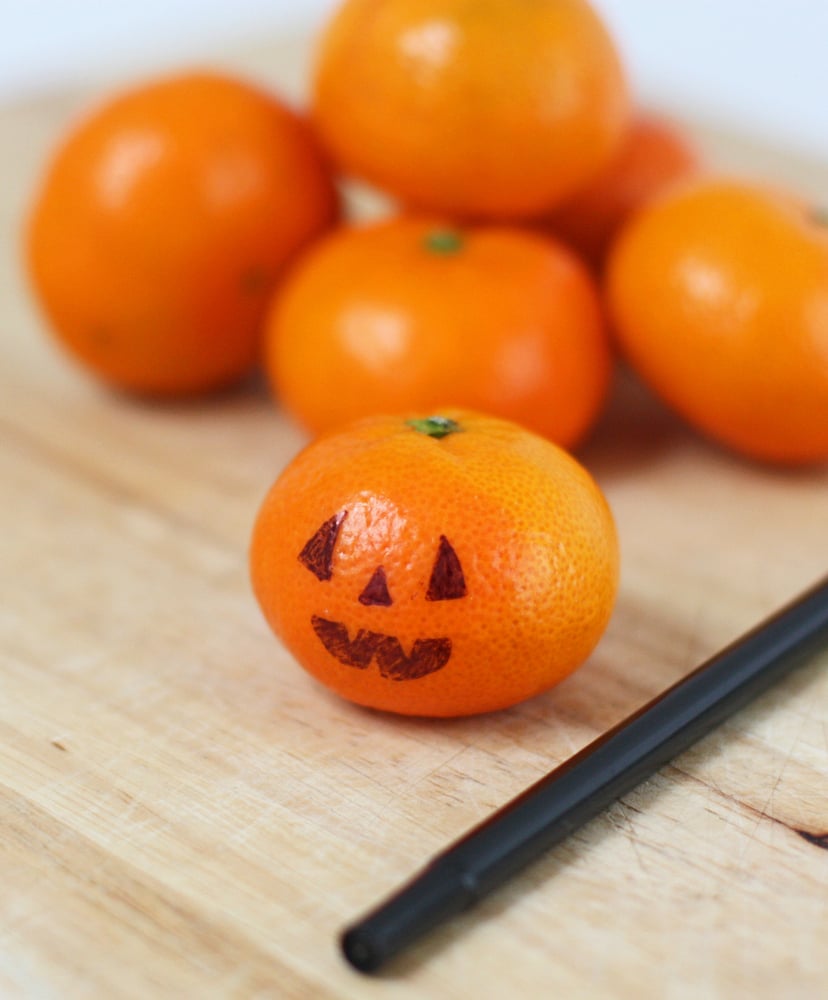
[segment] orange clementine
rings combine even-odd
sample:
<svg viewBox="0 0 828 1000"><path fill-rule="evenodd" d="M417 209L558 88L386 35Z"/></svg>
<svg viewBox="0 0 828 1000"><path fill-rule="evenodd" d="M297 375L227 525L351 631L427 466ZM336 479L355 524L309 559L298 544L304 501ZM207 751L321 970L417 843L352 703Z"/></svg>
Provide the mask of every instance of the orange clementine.
<svg viewBox="0 0 828 1000"><path fill-rule="evenodd" d="M368 181L419 209L477 218L516 218L542 214L579 188L608 162L621 142L628 115L628 92L618 53L604 26L586 0L384 0L345 0L324 31L315 71L313 115L324 143L343 171Z"/></svg>
<svg viewBox="0 0 828 1000"><path fill-rule="evenodd" d="M182 394L211 389L239 378L258 359L263 311L285 264L302 245L329 226L336 218L337 198L331 178L306 124L274 97L243 82L213 74L192 72L142 85L109 101L78 124L57 151L36 194L28 235L28 257L34 287L58 340L95 374L120 387L152 394Z"/></svg>
<svg viewBox="0 0 828 1000"><path fill-rule="evenodd" d="M597 289L585 267L568 249L540 235L499 225L460 229L423 219L404 216L360 227L342 228L310 247L278 293L267 323L266 363L277 395L289 412L310 430L317 433L358 417L376 413L459 405L515 420L565 446L575 446L595 421L606 395L612 362Z"/></svg>
<svg viewBox="0 0 828 1000"><path fill-rule="evenodd" d="M637 210L672 183L689 175L698 168L699 160L693 147L681 129L670 121L650 113L639 113L632 122L621 147L611 162L593 181L557 209L549 219L552 231L576 249L597 269L601 269L611 242L625 221Z"/></svg>
<svg viewBox="0 0 828 1000"><path fill-rule="evenodd" d="M828 229L811 210L792 197L738 180L709 178L683 185L641 210L622 232L609 261L608 296L615 327L631 364L668 403L700 430L733 449L756 458L789 463L819 462L828 459Z"/></svg>
<svg viewBox="0 0 828 1000"><path fill-rule="evenodd" d="M338 694L362 705L408 715L460 716L504 708L552 687L580 665L596 645L610 618L617 587L618 553L614 524L604 496L586 470L564 450L510 422L459 410L428 417L370 417L315 440L288 465L268 493L255 524L250 554L253 588L271 628L305 669Z"/></svg>

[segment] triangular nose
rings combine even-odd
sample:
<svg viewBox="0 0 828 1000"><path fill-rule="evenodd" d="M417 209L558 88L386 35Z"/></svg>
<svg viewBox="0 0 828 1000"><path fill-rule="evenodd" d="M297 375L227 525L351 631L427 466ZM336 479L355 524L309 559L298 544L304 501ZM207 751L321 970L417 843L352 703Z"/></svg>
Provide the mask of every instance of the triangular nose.
<svg viewBox="0 0 828 1000"><path fill-rule="evenodd" d="M381 565L374 572L357 600L364 605L373 605L390 606L393 602L387 584L386 573Z"/></svg>

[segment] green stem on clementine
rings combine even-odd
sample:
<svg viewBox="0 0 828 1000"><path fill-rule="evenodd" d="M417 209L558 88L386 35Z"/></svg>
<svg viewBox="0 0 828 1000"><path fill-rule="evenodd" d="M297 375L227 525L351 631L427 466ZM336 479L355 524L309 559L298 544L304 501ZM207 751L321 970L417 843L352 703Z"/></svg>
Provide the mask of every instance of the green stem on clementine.
<svg viewBox="0 0 828 1000"><path fill-rule="evenodd" d="M423 242L425 247L429 252L447 256L456 254L463 248L464 240L462 234L455 229L434 229L426 235Z"/></svg>
<svg viewBox="0 0 828 1000"><path fill-rule="evenodd" d="M413 418L406 421L407 425L420 433L438 440L461 430L460 424L449 418L438 415L434 415L422 418Z"/></svg>

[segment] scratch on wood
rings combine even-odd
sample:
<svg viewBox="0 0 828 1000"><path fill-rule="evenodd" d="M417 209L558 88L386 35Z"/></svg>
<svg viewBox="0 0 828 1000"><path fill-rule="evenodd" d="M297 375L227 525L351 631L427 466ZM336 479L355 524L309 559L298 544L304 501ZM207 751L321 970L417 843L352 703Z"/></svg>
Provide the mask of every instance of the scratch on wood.
<svg viewBox="0 0 828 1000"><path fill-rule="evenodd" d="M634 822L628 814L628 811L641 815L642 810L630 805L624 798L620 798L616 804L616 810L610 810L607 815L613 827L620 832L625 833L636 857L639 868L645 873L649 870L643 858L639 848L640 839L637 834ZM616 825L612 813L617 810L620 814L622 822Z"/></svg>
<svg viewBox="0 0 828 1000"><path fill-rule="evenodd" d="M688 779L709 789L722 798L734 804L738 807L757 817L757 825L761 820L766 820L785 828L817 847L828 850L828 832L816 834L794 826L790 823L767 812L764 807L760 809L749 804L702 779L678 767L674 764L670 764L671 768Z"/></svg>
<svg viewBox="0 0 828 1000"><path fill-rule="evenodd" d="M60 750L68 753L68 748L60 741L56 739L50 741L51 745Z"/></svg>
<svg viewBox="0 0 828 1000"><path fill-rule="evenodd" d="M802 829L795 829L796 833L807 842L825 850L828 850L828 832L820 834L815 834Z"/></svg>

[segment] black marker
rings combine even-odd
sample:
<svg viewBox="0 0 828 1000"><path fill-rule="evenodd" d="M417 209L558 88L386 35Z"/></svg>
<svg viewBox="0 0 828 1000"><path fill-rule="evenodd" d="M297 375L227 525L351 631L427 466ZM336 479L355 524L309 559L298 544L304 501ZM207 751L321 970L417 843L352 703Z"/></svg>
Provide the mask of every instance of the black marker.
<svg viewBox="0 0 828 1000"><path fill-rule="evenodd" d="M421 873L381 905L344 932L340 941L346 958L358 971L375 972L388 960L443 921L468 908L682 752L828 642L828 581L827 577L806 593L698 667L696 670L552 771L436 857Z"/></svg>

